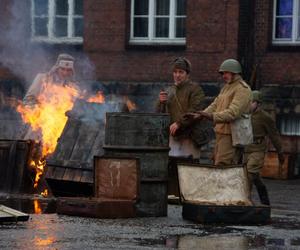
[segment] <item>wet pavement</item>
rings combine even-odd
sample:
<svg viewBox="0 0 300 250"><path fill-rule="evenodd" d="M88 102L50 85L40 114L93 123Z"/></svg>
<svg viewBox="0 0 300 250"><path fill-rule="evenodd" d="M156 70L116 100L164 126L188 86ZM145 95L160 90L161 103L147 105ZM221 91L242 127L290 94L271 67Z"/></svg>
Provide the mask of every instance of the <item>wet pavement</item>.
<svg viewBox="0 0 300 250"><path fill-rule="evenodd" d="M0 195L0 203L30 214L30 218L28 222L8 223L0 224L0 249L185 249L287 249L300 249L300 179L285 181L265 180L269 191L272 204L272 223L264 226L218 225L203 225L183 220L181 214L181 205L169 205L168 217L158 218L140 218L111 220L75 217L55 214L56 204L53 199L44 199L38 196L34 197L21 197ZM257 194L254 199L257 200Z"/></svg>

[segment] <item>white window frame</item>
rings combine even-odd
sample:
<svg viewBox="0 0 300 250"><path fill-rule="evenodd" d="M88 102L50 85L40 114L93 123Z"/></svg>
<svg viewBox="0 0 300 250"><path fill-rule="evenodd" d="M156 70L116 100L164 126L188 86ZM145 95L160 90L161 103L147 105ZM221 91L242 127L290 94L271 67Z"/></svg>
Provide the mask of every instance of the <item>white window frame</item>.
<svg viewBox="0 0 300 250"><path fill-rule="evenodd" d="M74 6L75 8L74 1L76 0L68 0L68 4L69 8L68 7L67 26L67 37L56 37L54 34L54 27L55 17L59 17L59 15L55 15L56 4L56 0L48 0L48 36L35 36L35 17L41 17L39 16L35 16L35 11L34 0L31 0L31 16L32 20L31 25L31 40L33 41L53 43L63 43L78 44L82 44L83 42L83 37L75 37L74 34L75 30L74 29L74 20L77 18L83 18L83 15L75 15L74 12Z"/></svg>
<svg viewBox="0 0 300 250"><path fill-rule="evenodd" d="M149 0L149 10L148 15L142 15L134 16L134 10L135 2L140 0L131 0L131 15L130 20L131 18L130 25L130 39L129 43L134 45L135 44L139 45L140 44L145 45L150 44L155 44L155 45L159 44L184 45L186 42L186 37L179 38L175 37L176 23L176 19L181 17L186 19L187 15L175 15L176 9L176 0L170 0L170 6L169 25L169 38L158 38L154 36L155 32L155 17L167 17L164 15L155 15L155 4L156 0ZM134 37L134 17L148 17L148 37Z"/></svg>
<svg viewBox="0 0 300 250"><path fill-rule="evenodd" d="M299 8L300 0L293 0L293 10L292 19L293 17L292 26L292 37L290 38L277 38L275 37L276 33L276 13L277 1L279 0L274 0L273 9L273 24L272 39L272 43L276 45L300 45L300 31L298 35L298 25L300 25L298 21L299 16L300 18ZM284 16L279 16L282 17L286 17Z"/></svg>

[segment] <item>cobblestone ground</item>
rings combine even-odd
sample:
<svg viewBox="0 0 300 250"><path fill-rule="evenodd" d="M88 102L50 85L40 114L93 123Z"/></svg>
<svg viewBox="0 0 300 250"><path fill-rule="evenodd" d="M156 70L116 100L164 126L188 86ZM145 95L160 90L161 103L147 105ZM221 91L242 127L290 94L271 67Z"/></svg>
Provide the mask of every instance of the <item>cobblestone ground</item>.
<svg viewBox="0 0 300 250"><path fill-rule="evenodd" d="M263 226L203 225L183 220L181 216L181 206L169 204L168 217L160 218L140 218L116 220L109 220L75 217L60 215L55 214L55 203L48 200L39 199L35 202L32 197L9 197L1 194L0 204L8 205L17 209L30 213L30 219L26 222L0 224L0 249L188 249L296 249L300 249L300 179L285 181L265 180L269 191L272 204L272 224Z"/></svg>

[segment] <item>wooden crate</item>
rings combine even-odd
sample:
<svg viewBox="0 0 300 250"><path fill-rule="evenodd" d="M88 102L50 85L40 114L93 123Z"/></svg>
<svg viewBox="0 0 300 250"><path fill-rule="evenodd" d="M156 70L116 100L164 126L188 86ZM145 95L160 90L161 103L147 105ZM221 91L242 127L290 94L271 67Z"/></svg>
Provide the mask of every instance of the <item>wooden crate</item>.
<svg viewBox="0 0 300 250"><path fill-rule="evenodd" d="M261 171L261 176L263 177L275 179L289 179L294 177L295 164L296 154L290 154L286 153L284 154L285 160L283 165L280 165L278 160L278 156L277 152L268 152L265 157L264 166Z"/></svg>
<svg viewBox="0 0 300 250"><path fill-rule="evenodd" d="M45 178L54 196L66 196L70 197L77 196L93 196L93 173L92 169L86 168L76 168L61 166L51 165L47 165L46 173L45 174Z"/></svg>
<svg viewBox="0 0 300 250"><path fill-rule="evenodd" d="M28 167L28 163L31 156L32 149L34 142L29 140L0 140L0 191L12 193L27 192L32 192L33 182L31 178L33 178L33 174L29 171Z"/></svg>
<svg viewBox="0 0 300 250"><path fill-rule="evenodd" d="M57 208L57 213L66 215L87 217L108 219L123 218L127 218L136 217L135 201L129 200L104 199L94 198L70 198L62 197L58 199Z"/></svg>
<svg viewBox="0 0 300 250"><path fill-rule="evenodd" d="M282 135L280 136L282 145L282 151L285 153L289 153L291 154L296 153L300 153L300 136L290 136ZM269 151L276 151L276 150L270 141L269 142Z"/></svg>
<svg viewBox="0 0 300 250"><path fill-rule="evenodd" d="M140 174L139 163L139 158L106 157L97 157L97 155L94 159L94 196L100 198L117 199L134 200L138 199L139 193Z"/></svg>

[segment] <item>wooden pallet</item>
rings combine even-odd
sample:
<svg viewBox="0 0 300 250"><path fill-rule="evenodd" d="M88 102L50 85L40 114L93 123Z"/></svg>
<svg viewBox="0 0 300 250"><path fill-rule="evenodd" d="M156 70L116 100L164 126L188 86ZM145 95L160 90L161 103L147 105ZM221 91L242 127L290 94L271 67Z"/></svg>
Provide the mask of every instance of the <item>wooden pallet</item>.
<svg viewBox="0 0 300 250"><path fill-rule="evenodd" d="M22 221L26 221L29 219L29 215L14 209L7 207L3 205L0 205L0 222L11 222Z"/></svg>

